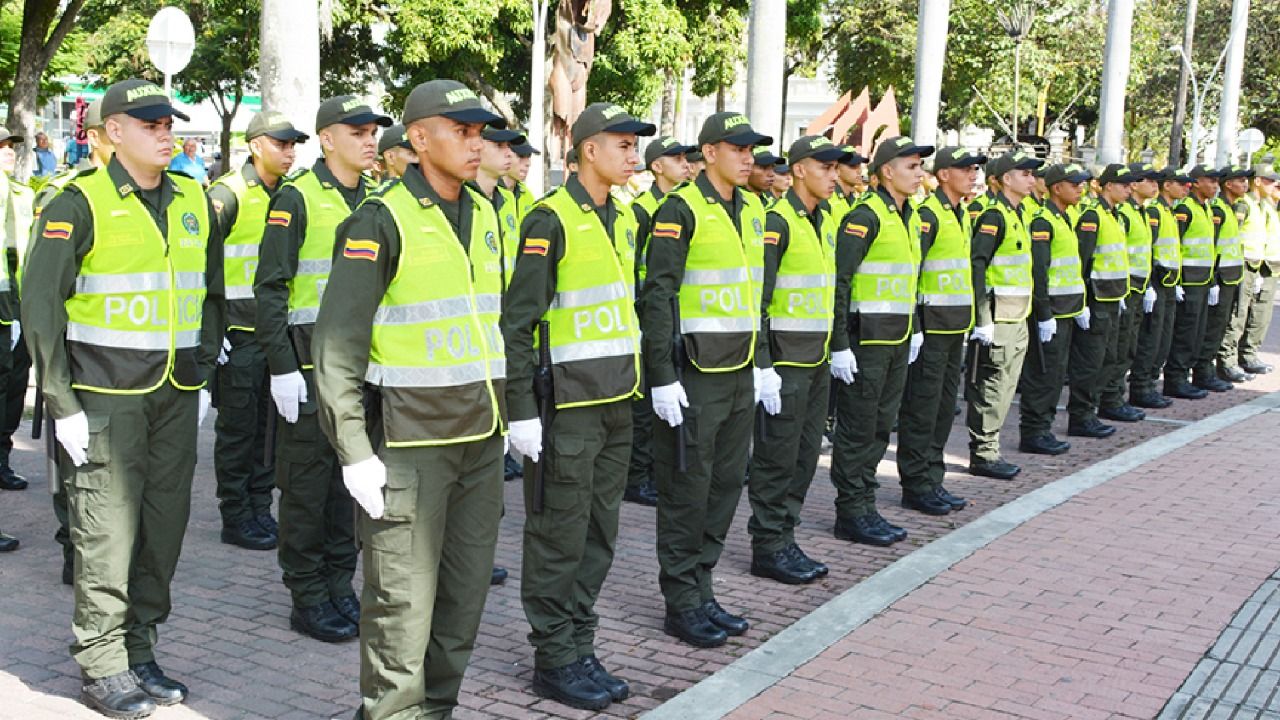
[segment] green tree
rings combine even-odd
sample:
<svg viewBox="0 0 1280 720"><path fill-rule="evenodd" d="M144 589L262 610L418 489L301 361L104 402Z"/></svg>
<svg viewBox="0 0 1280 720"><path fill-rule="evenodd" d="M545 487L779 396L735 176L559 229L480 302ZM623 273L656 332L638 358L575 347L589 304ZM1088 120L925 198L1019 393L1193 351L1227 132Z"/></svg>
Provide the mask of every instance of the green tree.
<svg viewBox="0 0 1280 720"><path fill-rule="evenodd" d="M667 80L682 72L689 62L690 48L685 17L671 0L621 0L615 7L609 23L597 38L597 54L588 82L588 98L592 101L615 102L637 116L646 115L662 93Z"/></svg>
<svg viewBox="0 0 1280 720"><path fill-rule="evenodd" d="M23 0L17 63L13 73L9 95L9 110L6 126L15 134L28 138L34 133L34 117L43 77L75 24L85 0ZM24 151L18 155L16 174L20 177L27 176L32 154Z"/></svg>

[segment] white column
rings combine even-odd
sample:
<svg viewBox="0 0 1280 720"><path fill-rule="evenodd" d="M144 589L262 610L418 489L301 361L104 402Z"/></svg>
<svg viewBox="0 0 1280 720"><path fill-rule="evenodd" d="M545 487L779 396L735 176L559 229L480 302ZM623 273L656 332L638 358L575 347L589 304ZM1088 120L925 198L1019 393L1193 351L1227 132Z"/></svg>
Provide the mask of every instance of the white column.
<svg viewBox="0 0 1280 720"><path fill-rule="evenodd" d="M755 130L774 138L776 143L784 143L781 108L785 54L786 0L752 0L749 21L747 73L746 114Z"/></svg>
<svg viewBox="0 0 1280 720"><path fill-rule="evenodd" d="M1108 19L1100 102L1097 159L1100 164L1123 162L1124 99L1130 68L1130 46L1134 8L1134 0L1109 0Z"/></svg>
<svg viewBox="0 0 1280 720"><path fill-rule="evenodd" d="M1239 122L1239 98L1241 89L1246 37L1250 4L1249 0L1234 0L1219 112L1216 164L1220 167L1233 163L1237 153L1237 138Z"/></svg>
<svg viewBox="0 0 1280 720"><path fill-rule="evenodd" d="M534 156L526 182L535 198L544 194L547 157L545 131L545 101L547 77L546 66L546 17L548 10L548 0L531 0L533 15L533 26L534 30L532 47L530 107L527 134L528 142L542 154Z"/></svg>
<svg viewBox="0 0 1280 720"><path fill-rule="evenodd" d="M309 142L298 144L295 168L308 167L320 156L319 142L315 138L315 117L320 101L320 42L318 4L313 0L262 0L260 39L260 84L263 110L281 112L300 130L313 137Z"/></svg>
<svg viewBox="0 0 1280 720"><path fill-rule="evenodd" d="M912 108L912 133L914 142L919 145L936 145L940 97L949 22L950 0L919 0L914 97Z"/></svg>

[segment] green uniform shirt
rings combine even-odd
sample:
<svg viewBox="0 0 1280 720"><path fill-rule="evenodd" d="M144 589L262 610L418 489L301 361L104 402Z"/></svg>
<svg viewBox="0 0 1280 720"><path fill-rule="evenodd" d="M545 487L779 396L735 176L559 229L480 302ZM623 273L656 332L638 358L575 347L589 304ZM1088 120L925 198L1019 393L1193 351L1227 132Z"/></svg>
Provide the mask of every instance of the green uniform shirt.
<svg viewBox="0 0 1280 720"><path fill-rule="evenodd" d="M401 243L399 230L391 213L384 205L373 203L360 208L337 227L330 286L342 288L342 302L322 303L321 312L325 322L317 322L312 341L313 356L317 367L323 366L325 372L316 374L317 391L327 400L319 405L319 420L333 444L342 465L349 465L374 455L368 431L378 429L366 426L362 392L371 346L373 317L399 267ZM439 206L454 229L464 250L469 250L472 203L464 188L455 202L443 201L416 166L412 166L399 181L421 202L430 202ZM380 246L373 261L345 257L341 249L346 238L371 240ZM389 184L379 189L383 193Z"/></svg>
<svg viewBox="0 0 1280 720"><path fill-rule="evenodd" d="M207 193L211 200L215 218L224 239L235 223L238 215L238 200L234 192L224 184L217 183L211 186ZM281 184L278 180L275 186L270 186L263 182L251 160L245 163L240 173L249 188L259 186L272 198Z"/></svg>
<svg viewBox="0 0 1280 720"><path fill-rule="evenodd" d="M289 334L288 323L289 282L297 272L299 253L306 236L307 219L305 202L300 192L292 185L283 185L273 196L268 212L283 211L291 214L287 224L266 224L259 252L259 263L254 282L254 289L257 306L256 337L266 354L271 374L280 375L296 371L300 368ZM366 189L363 180L353 189L340 184L321 158L317 160L312 169L323 186L337 188L351 210L364 199Z"/></svg>
<svg viewBox="0 0 1280 720"><path fill-rule="evenodd" d="M24 282L23 328L50 412L54 418L62 419L82 411L72 386L65 335L68 317L64 303L73 293L82 262L94 244L93 217L88 202L78 188L69 185L42 212L35 236L42 238L33 244ZM224 308L222 232L213 222L206 251L206 296L202 310L202 335L198 358L202 379L210 376L222 339ZM167 234L167 210L177 186L163 174L159 188L143 191L114 156L107 167L92 172L107 172L121 197L135 192L156 222L162 237ZM41 237L48 222L68 223L73 227L67 240ZM215 216L210 202L209 217Z"/></svg>
<svg viewBox="0 0 1280 720"><path fill-rule="evenodd" d="M867 254L871 244L879 234L879 221L871 207L860 205L853 208L842 221L837 233L836 252L836 274L834 307L835 319L830 346L832 352L849 349L857 340L856 333L851 332L848 321L853 277ZM878 187L874 192L879 194L891 212L896 211L902 215L903 225L907 228L914 208L909 198L900 208L888 192ZM918 308L913 319L913 332L924 332ZM927 252L928 246L924 246L922 255Z"/></svg>
<svg viewBox="0 0 1280 720"><path fill-rule="evenodd" d="M776 284L778 269L789 245L790 240L789 235L790 226L784 218L776 213L766 213L766 238L775 233L778 239L776 243L764 242L764 266L761 307L762 311L762 335L768 326L768 311ZM799 217L807 219L813 227L817 236L822 239L822 224L824 214L830 212L824 202L820 202L812 213L808 211L794 190L789 189L780 202L789 202ZM773 364L770 345L767 341L758 345L756 365L760 367L769 367Z"/></svg>
<svg viewBox="0 0 1280 720"><path fill-rule="evenodd" d="M1052 258L1052 238L1055 233L1054 227L1049 220L1043 217L1035 217L1028 228L1032 240L1030 249L1032 260L1033 293L1032 306L1032 314L1037 323L1054 319L1055 315L1049 293L1049 282L1048 271ZM1047 199L1040 205L1044 210L1060 217L1064 223L1071 227L1071 222L1064 211L1060 209L1052 199ZM1037 234L1047 239L1037 241Z"/></svg>
<svg viewBox="0 0 1280 720"><path fill-rule="evenodd" d="M1101 198L1099 198L1083 211L1075 227L1079 245L1079 254L1081 261L1081 274L1086 283L1087 298L1094 299L1094 286L1090 281L1093 265L1098 233L1099 220L1098 213L1103 212L1111 212L1120 226L1123 234L1128 232L1128 221L1127 217L1117 212L1114 207ZM1092 225L1093 230L1083 229L1086 225Z"/></svg>
<svg viewBox="0 0 1280 720"><path fill-rule="evenodd" d="M1001 191L992 200L989 194L981 197L986 199L982 209L972 224L973 230L971 245L972 277L975 300L975 327L994 324L992 305L986 284L986 272L997 249L1003 241L1006 230L1004 218L1000 210L989 205L997 202L1002 203L1019 217L1023 216L1021 204L1013 206ZM975 200L968 208L971 213L979 201ZM984 225L993 227L993 232L983 232Z"/></svg>

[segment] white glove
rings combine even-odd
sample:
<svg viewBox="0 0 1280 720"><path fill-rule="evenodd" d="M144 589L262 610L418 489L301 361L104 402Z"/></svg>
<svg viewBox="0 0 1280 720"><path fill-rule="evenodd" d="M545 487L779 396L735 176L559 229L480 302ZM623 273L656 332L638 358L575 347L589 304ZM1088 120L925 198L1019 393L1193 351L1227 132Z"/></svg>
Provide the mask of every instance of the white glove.
<svg viewBox="0 0 1280 720"><path fill-rule="evenodd" d="M55 437L67 453L73 464L78 467L87 463L87 451L90 440L89 430L86 413L82 411L62 419L55 419Z"/></svg>
<svg viewBox="0 0 1280 720"><path fill-rule="evenodd" d="M973 329L970 338L977 341L982 345L989 346L993 344L995 328L994 323L982 326L978 326Z"/></svg>
<svg viewBox="0 0 1280 720"><path fill-rule="evenodd" d="M910 340L909 353L909 364L913 364L918 358L919 354L924 342L924 334L921 332L912 333Z"/></svg>
<svg viewBox="0 0 1280 720"><path fill-rule="evenodd" d="M21 326L20 321L15 319L12 322L10 326L10 348L11 352L15 349L21 338ZM1257 286L1260 290L1261 284L1261 279L1259 277ZM1255 289L1255 294L1258 292Z"/></svg>
<svg viewBox="0 0 1280 720"><path fill-rule="evenodd" d="M777 415L781 410L781 397L780 392L782 385L782 379L773 367L757 370L757 393L759 397L759 401L768 415Z"/></svg>
<svg viewBox="0 0 1280 720"><path fill-rule="evenodd" d="M229 353L232 348L229 338L224 336L220 350L216 362L219 365L225 365L229 360Z"/></svg>
<svg viewBox="0 0 1280 720"><path fill-rule="evenodd" d="M854 381L854 376L857 371L856 361L855 357L850 349L846 349L832 352L830 361L830 370L832 377L846 384L852 384Z"/></svg>
<svg viewBox="0 0 1280 720"><path fill-rule="evenodd" d="M509 424L508 438L515 451L533 462L538 462L542 449L542 438L543 430L541 420L536 417L528 420L514 421Z"/></svg>
<svg viewBox="0 0 1280 720"><path fill-rule="evenodd" d="M211 394L209 390L202 388L198 390L198 420L197 427L201 426L206 418L211 405Z"/></svg>
<svg viewBox="0 0 1280 720"><path fill-rule="evenodd" d="M679 427L683 421L681 407L688 407L688 399L684 389L678 381L668 385L652 388L652 403L656 415L672 427Z"/></svg>
<svg viewBox="0 0 1280 720"><path fill-rule="evenodd" d="M1088 331L1090 329L1091 319L1091 312L1088 306L1085 306L1080 314L1075 317L1075 324L1082 330Z"/></svg>
<svg viewBox="0 0 1280 720"><path fill-rule="evenodd" d="M1045 321L1041 321L1037 323L1039 342L1043 344L1051 341L1056 334L1057 323L1055 319L1050 319Z"/></svg>
<svg viewBox="0 0 1280 720"><path fill-rule="evenodd" d="M271 375L270 382L271 394L279 415L288 423L296 423L298 418L300 405L307 401L307 390L305 381L300 371L294 371L281 375Z"/></svg>
<svg viewBox="0 0 1280 720"><path fill-rule="evenodd" d="M1219 303L1220 295L1220 287L1216 285L1209 289L1208 296L1208 306L1215 306Z"/></svg>
<svg viewBox="0 0 1280 720"><path fill-rule="evenodd" d="M367 459L342 468L344 484L352 498L361 506L372 519L378 519L382 517L385 508L382 490L386 483L386 468L378 456L374 455Z"/></svg>
<svg viewBox="0 0 1280 720"><path fill-rule="evenodd" d="M1182 286L1175 286L1175 296L1176 302L1180 303L1184 301L1185 297L1185 292Z"/></svg>
<svg viewBox="0 0 1280 720"><path fill-rule="evenodd" d="M1143 300L1143 308L1144 314L1149 314L1153 312L1157 301L1157 293L1154 287L1148 286L1144 293Z"/></svg>
<svg viewBox="0 0 1280 720"><path fill-rule="evenodd" d="M1252 293L1254 295L1259 295L1262 291L1264 283L1264 278L1259 276L1255 278ZM15 320L14 325L15 329L18 324Z"/></svg>
<svg viewBox="0 0 1280 720"><path fill-rule="evenodd" d="M1118 315L1123 315L1126 310L1126 300L1122 298L1122 299L1117 302L1118 308Z"/></svg>

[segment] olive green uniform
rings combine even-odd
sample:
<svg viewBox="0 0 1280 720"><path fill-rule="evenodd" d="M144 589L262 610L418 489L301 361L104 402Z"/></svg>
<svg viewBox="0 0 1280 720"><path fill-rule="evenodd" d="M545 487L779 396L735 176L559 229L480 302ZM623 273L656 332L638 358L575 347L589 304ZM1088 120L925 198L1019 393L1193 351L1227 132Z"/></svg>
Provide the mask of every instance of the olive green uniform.
<svg viewBox="0 0 1280 720"><path fill-rule="evenodd" d="M388 447L385 442L386 408L378 387L366 382L374 317L387 290L399 271L421 273L430 281L431 264L401 267L403 242L392 212L379 203L367 203L337 229L337 238L377 243L375 257L349 257L338 247L329 279L344 292L324 298L313 338L321 424L344 466L377 454L386 466L385 511L379 520L360 512L359 533L363 556L364 584L360 624L362 717L366 720L444 719L451 716L471 654L488 589L502 506L503 441L500 430L480 440L431 446ZM470 252L472 219L493 211L489 203L475 202L465 188L456 202L445 202L417 170L397 180L426 209L439 207L464 251ZM501 262L501 247L497 238L487 238L495 265ZM501 385L495 382L498 399L503 398Z"/></svg>
<svg viewBox="0 0 1280 720"><path fill-rule="evenodd" d="M654 415L651 401L648 397L649 386L643 386L644 394L632 401L633 441L626 482L628 488L639 487L652 480L653 470L653 433ZM652 219L646 208L639 203L632 203L631 208L638 224L635 262L636 272L637 313L639 309L638 301L643 282L639 274L647 259L648 241ZM655 183L645 192L659 201L664 196Z"/></svg>
<svg viewBox="0 0 1280 720"><path fill-rule="evenodd" d="M1068 364L1070 390L1067 408L1072 425L1097 420L1097 412L1104 387L1110 378L1109 372L1116 368L1117 336L1121 319L1120 303L1124 301L1101 301L1096 297L1095 284L1090 278L1096 261L1101 213L1111 213L1120 227L1124 228L1124 218L1100 198L1081 213L1076 225L1082 276L1086 285L1087 306L1089 310L1089 329L1078 329L1072 335Z"/></svg>
<svg viewBox="0 0 1280 720"><path fill-rule="evenodd" d="M1135 287L1141 280L1131 275L1128 294L1116 304L1117 310L1124 309L1119 314L1116 325L1115 349L1107 355L1108 359L1103 386L1099 398L1099 407L1110 409L1118 408L1126 404L1126 379L1134 361L1138 340L1138 334L1144 319L1143 290ZM1115 214L1126 234L1137 232L1150 233L1142 208L1131 200L1127 200L1126 204L1134 206L1135 210L1131 212L1122 206L1117 206ZM1136 219L1141 225L1136 229L1132 226ZM1152 265L1149 256L1146 265Z"/></svg>
<svg viewBox="0 0 1280 720"><path fill-rule="evenodd" d="M1072 317L1056 317L1052 298L1049 293L1049 268L1052 260L1051 247L1056 229L1047 217L1038 216L1030 221L1031 248L1033 279L1032 313L1027 322L1028 334L1028 350L1025 357L1020 382L1020 436L1025 440L1049 434L1067 371L1069 353L1075 323ZM1051 320L1055 322L1056 332L1048 342L1041 342L1038 333L1038 323ZM1070 223L1065 214L1051 199L1042 204L1042 213L1052 213L1069 227Z"/></svg>
<svg viewBox="0 0 1280 720"><path fill-rule="evenodd" d="M741 494L747 464L755 404L752 366L728 372L702 372L686 361L682 383L690 405L683 409L683 424L675 429L660 421L654 421L654 476L659 499L657 513L657 552L660 568L659 581L669 611L689 611L715 599L711 573L718 561ZM685 274L685 266L695 227L695 213L683 199L671 194L655 214L653 222L678 225L678 237L650 234L648 272L641 299L641 321L645 369L651 387L661 387L677 382L674 355L672 308ZM743 189L736 189L732 200L724 201L703 173L692 181L708 203L720 203L739 231L745 202ZM677 471L676 432L684 434L686 450L686 472Z"/></svg>
<svg viewBox="0 0 1280 720"><path fill-rule="evenodd" d="M1184 299L1176 304L1176 314L1170 350L1164 369L1165 383L1185 381L1195 365L1205 336L1208 309L1207 300L1208 289L1213 281L1211 272L1208 284L1189 284L1187 280L1188 270L1184 263L1180 283L1184 290ZM1189 197L1176 205L1172 211L1179 228L1180 237L1185 237L1192 222L1191 209L1186 205L1198 202L1205 213L1210 212L1206 205L1197 198ZM1213 225L1215 235L1218 228Z"/></svg>
<svg viewBox="0 0 1280 720"><path fill-rule="evenodd" d="M1256 306L1261 300L1260 295L1264 293L1270 296L1274 294L1274 281L1270 283L1270 293L1265 279L1270 277L1265 261L1257 264L1245 262L1241 281L1237 287L1237 300L1228 321L1216 360L1221 367L1239 367L1243 359L1257 361L1257 344L1250 349L1248 355L1241 349L1248 344L1245 334L1251 314L1257 314L1262 309ZM1251 210L1249 204L1243 199L1239 199L1233 206L1242 232ZM1254 294L1253 289L1259 276L1264 278L1262 293Z"/></svg>
<svg viewBox="0 0 1280 720"><path fill-rule="evenodd" d="M624 480L632 442L632 404L630 397L554 410L545 433L551 445L543 448L543 506L541 512L528 511L524 525L521 597L535 650L535 665L545 669L561 667L595 653L595 634L600 620L593 609L613 559ZM535 367L534 331L558 295L558 273L565 272L566 230L560 217L548 207L536 206L522 223L521 237L548 241L547 250L521 247L518 265L505 299L502 327L507 354L507 395L510 418L523 420L539 417L533 386ZM575 176L566 181L565 190L572 202L594 214L611 241L620 215L631 210L611 200L599 207ZM618 387L639 385L638 346L630 371L619 372ZM527 463L524 475L526 508L533 508L533 464ZM571 365L555 368L556 383L567 383ZM634 318L623 317L631 330L637 329ZM630 253L636 242L636 233L630 230ZM633 287L634 277L626 277L627 287Z"/></svg>
<svg viewBox="0 0 1280 720"><path fill-rule="evenodd" d="M756 556L768 556L795 543L794 531L817 465L826 418L831 379L827 343L823 343L821 359L808 368L798 364L776 364L781 356L775 356L776 343L784 341L785 335L772 335L758 347L760 365L772 365L781 378L781 410L759 426L759 440L754 443L751 460L748 493L752 514L747 524ZM767 310L773 298L779 267L791 243L790 226L780 214L769 212L766 221L763 286L761 306L764 310L762 327L769 327ZM834 243L835 238L823 235L825 208L821 203L811 214L793 190L789 190L780 202L790 203L797 216L812 224L820 243Z"/></svg>
<svg viewBox="0 0 1280 720"><path fill-rule="evenodd" d="M317 418L317 395L312 371L304 368L301 354L309 351L305 339L298 339L288 325L289 280L299 272L299 251L306 237L307 220L306 205L299 190L286 183L273 196L269 212L289 213L285 223L269 219L263 235L254 287L257 310L255 335L264 352L272 376L301 370L307 385L307 401L301 404L296 424L277 419L275 442L276 484L280 489L278 558L285 584L290 590L295 608L309 607L353 595L352 580L356 566L352 502L342 482L340 467L332 446L323 434ZM323 186L339 190L348 209L354 209L366 194L364 182L352 189L341 185L320 158L311 169Z"/></svg>
<svg viewBox="0 0 1280 720"><path fill-rule="evenodd" d="M880 220L868 205L856 205L842 221L837 235L835 309L838 317L843 312L847 322L835 321L831 346L833 352L850 349L855 356L857 373L853 384L837 383L837 422L833 438L831 480L837 491L836 510L838 518L851 518L868 515L875 511L876 469L886 450L902 399L907 376L909 345L907 338L895 344L866 344L861 341L858 314L849 311L853 279L880 232ZM899 214L903 225L909 227L914 209L909 200L900 207L884 189L877 189L878 194L890 212Z"/></svg>
<svg viewBox="0 0 1280 720"><path fill-rule="evenodd" d="M1242 285L1223 281L1223 270L1219 264L1222 258L1215 252L1213 279L1211 286L1219 287L1219 295L1217 305L1207 305L1204 336L1193 369L1193 377L1197 379L1216 377L1217 363L1229 322L1237 310L1237 301ZM1215 246L1218 241L1227 210L1224 203L1213 203L1211 207L1211 219L1215 229ZM1236 365L1233 358L1232 366Z"/></svg>
<svg viewBox="0 0 1280 720"><path fill-rule="evenodd" d="M1179 274L1178 268L1162 266L1153 256L1150 282L1156 293L1156 303L1151 313L1145 313L1141 321L1133 365L1130 374L1130 397L1135 398L1140 396L1160 392L1157 384L1172 343L1174 323L1177 311L1176 290ZM1158 197L1145 208L1145 216L1154 238L1158 241L1162 212L1173 213L1163 197ZM1180 238L1174 237L1176 243Z"/></svg>
<svg viewBox="0 0 1280 720"><path fill-rule="evenodd" d="M196 387L210 373L217 350L222 319L221 235L213 222L206 229L194 215L182 218L187 233L206 242L205 296L200 349L175 350L164 381L154 390L137 394L118 394L72 389L72 382L87 382L66 335L68 315L65 303L73 294L83 261L95 245L94 220L86 197L74 184L56 197L42 213L26 270L23 330L42 380L48 410L54 418L66 418L82 411L86 414L90 433L87 463L76 469L60 446L58 462L67 479L71 538L75 549L75 600L73 656L88 678L101 678L126 671L129 665L153 662L158 625L167 619L170 608L170 583L177 563L189 516L191 484L196 458L198 400L196 391L178 389L177 385ZM155 190L141 190L115 158L104 170L122 200L131 196L145 207L163 237L170 241L167 210L181 192L200 192L189 180L182 187L166 173ZM129 376L132 365L118 370L124 384L137 379Z"/></svg>
<svg viewBox="0 0 1280 720"><path fill-rule="evenodd" d="M970 368L966 388L967 420L971 461L994 462L1000 459L999 434L1017 388L1028 346L1027 322L998 322L994 320L995 297L987 288L986 272L1009 230L1000 209L990 207L992 203L1003 203L1007 209L1023 217L1021 206L1015 208L1001 192L992 199L986 200L973 224L971 251L975 306L975 327L994 325L994 342L984 347L971 342L975 349L969 356ZM1023 248L1031 242L1028 237L1013 240Z"/></svg>
<svg viewBox="0 0 1280 720"><path fill-rule="evenodd" d="M269 376L266 356L252 329L256 311L252 307L253 299L234 300L245 310L228 310L226 337L231 346L226 362L218 366L216 377L217 404L218 412L215 425L214 461L220 512L224 527L237 527L241 522L270 513L275 470L274 457L267 456L266 444L268 423L275 423L274 406L270 397ZM234 192L224 183L215 182L208 191L223 238L229 236L238 219L239 202ZM272 197L276 190L262 182L250 160L238 171L249 188L260 188ZM236 318L239 311L249 313Z"/></svg>

